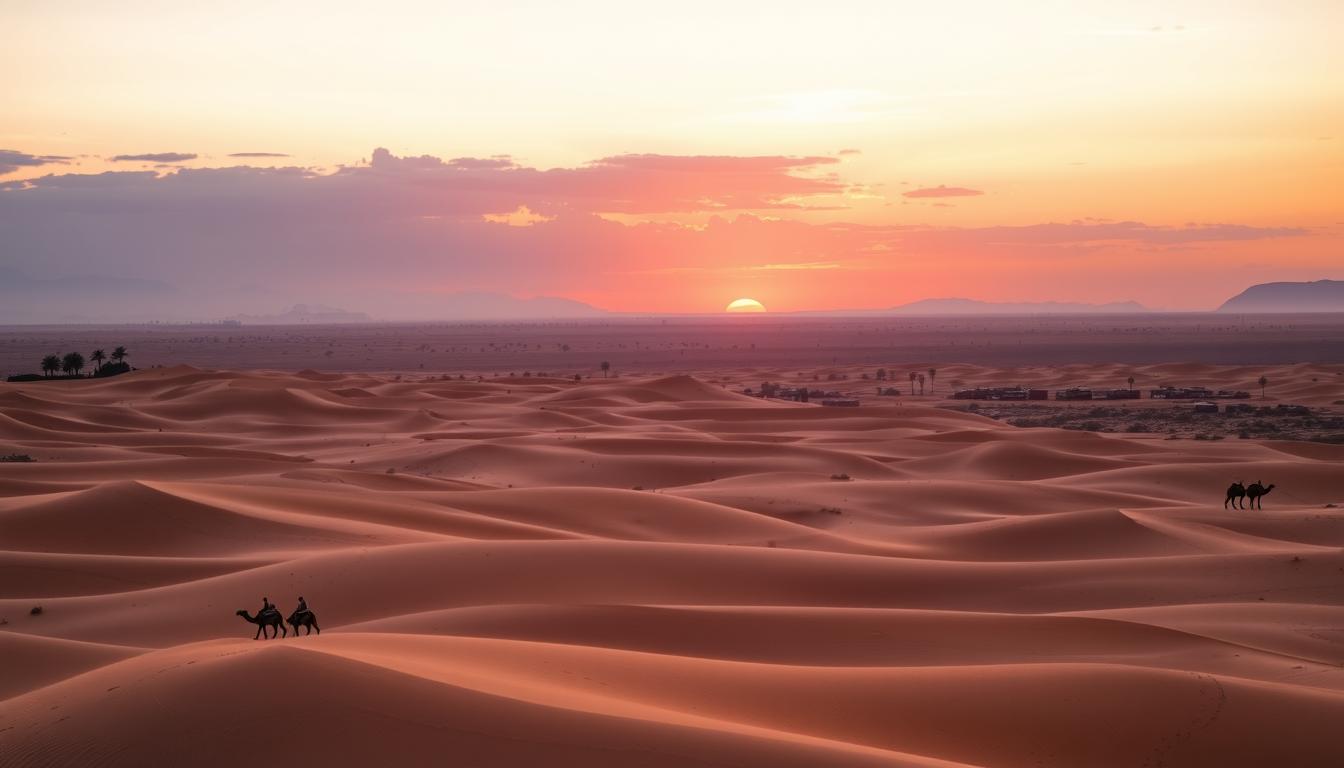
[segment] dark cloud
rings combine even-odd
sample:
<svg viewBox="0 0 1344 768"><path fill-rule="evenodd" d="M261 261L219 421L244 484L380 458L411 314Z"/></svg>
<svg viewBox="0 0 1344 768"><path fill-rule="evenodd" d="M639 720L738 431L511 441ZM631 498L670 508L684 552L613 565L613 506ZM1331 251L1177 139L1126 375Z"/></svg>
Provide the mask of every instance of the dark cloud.
<svg viewBox="0 0 1344 768"><path fill-rule="evenodd" d="M261 152L240 152L228 154L228 157L243 158L279 158L290 157L290 155L285 153Z"/></svg>
<svg viewBox="0 0 1344 768"><path fill-rule="evenodd" d="M904 192L903 196L909 198L932 198L974 196L984 195L983 191L961 187L950 187L943 185L935 187L920 188Z"/></svg>
<svg viewBox="0 0 1344 768"><path fill-rule="evenodd" d="M22 167L32 167L50 164L60 164L67 163L74 158L68 156L46 155L34 155L14 150L0 149L0 175L11 173Z"/></svg>
<svg viewBox="0 0 1344 768"><path fill-rule="evenodd" d="M178 163L196 159L199 155L192 153L162 152L164 153L126 154L113 156L110 160L115 161L131 161L161 163Z"/></svg>

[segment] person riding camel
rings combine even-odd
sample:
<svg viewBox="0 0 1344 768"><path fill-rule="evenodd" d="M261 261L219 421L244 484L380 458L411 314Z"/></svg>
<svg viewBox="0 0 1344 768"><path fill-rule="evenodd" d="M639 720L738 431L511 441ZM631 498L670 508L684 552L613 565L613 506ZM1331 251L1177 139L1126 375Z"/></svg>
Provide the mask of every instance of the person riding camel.
<svg viewBox="0 0 1344 768"><path fill-rule="evenodd" d="M270 603L267 597L263 597L263 605L261 609L258 613L258 617L259 616L269 611L279 611L274 605Z"/></svg>
<svg viewBox="0 0 1344 768"><path fill-rule="evenodd" d="M301 614L309 612L309 609L303 596L298 596L298 604L294 614Z"/></svg>

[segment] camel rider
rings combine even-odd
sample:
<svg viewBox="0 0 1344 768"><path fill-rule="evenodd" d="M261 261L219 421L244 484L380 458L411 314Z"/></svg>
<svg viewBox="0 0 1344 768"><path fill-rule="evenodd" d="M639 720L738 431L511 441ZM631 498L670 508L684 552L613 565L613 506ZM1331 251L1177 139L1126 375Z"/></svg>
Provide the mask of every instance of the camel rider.
<svg viewBox="0 0 1344 768"><path fill-rule="evenodd" d="M262 609L258 613L259 616L269 611L279 611L273 604L269 603L269 598L263 597L263 605Z"/></svg>
<svg viewBox="0 0 1344 768"><path fill-rule="evenodd" d="M298 598L298 604L295 613L297 614L301 614L309 612L309 609L304 598L300 595Z"/></svg>

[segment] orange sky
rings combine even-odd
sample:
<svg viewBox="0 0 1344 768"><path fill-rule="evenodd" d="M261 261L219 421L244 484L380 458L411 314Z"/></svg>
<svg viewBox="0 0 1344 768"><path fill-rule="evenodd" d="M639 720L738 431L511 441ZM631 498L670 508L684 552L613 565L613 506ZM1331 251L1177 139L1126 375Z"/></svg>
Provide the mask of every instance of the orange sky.
<svg viewBox="0 0 1344 768"><path fill-rule="evenodd" d="M285 247L278 290L238 302L326 301L384 313L405 297L465 290L565 296L624 311L716 311L738 296L752 296L774 310L883 306L940 295L996 300L1139 301L1158 308L1208 309L1252 282L1344 276L1344 45L1344 2L1289 3L1261 2L980 2L688 3L658 7L619 2L456 4L426 2L241 4L165 2L71 5L22 1L8 5L0 80L0 225L8 243L0 267L42 280L111 274L165 281L183 300L217 283L219 254L258 246L246 240L218 253L184 245L209 211L260 216L238 201L264 198L276 214L251 226ZM301 232L340 217L351 240L393 265L382 274L365 274L355 253L304 252L322 234ZM171 179L180 169L303 167L307 184L254 173ZM74 185L59 176L148 170L157 175ZM56 238L36 220L77 230Z"/></svg>

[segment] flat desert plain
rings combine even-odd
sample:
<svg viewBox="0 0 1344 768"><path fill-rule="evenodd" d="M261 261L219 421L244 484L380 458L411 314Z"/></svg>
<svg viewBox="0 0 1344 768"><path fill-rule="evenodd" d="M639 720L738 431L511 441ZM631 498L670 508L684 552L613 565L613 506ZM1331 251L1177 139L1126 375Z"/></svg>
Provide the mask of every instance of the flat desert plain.
<svg viewBox="0 0 1344 768"><path fill-rule="evenodd" d="M910 398L873 398L855 409L756 399L737 391L776 373L745 370L689 375L464 380L385 374L223 372L176 365L100 380L0 384L0 451L34 458L0 466L0 765L915 766L1341 766L1344 754L1344 509L1344 446L1305 442L1161 440L1159 436L1022 428ZM1150 381L1247 387L1266 374L1275 395L1323 405L1340 399L1339 365L1221 369L1152 365L1140 371ZM256 611L266 595L287 614L304 595L323 632L262 641L236 610ZM1223 508L1230 481L1275 483L1261 510ZM1074 368L1059 383L1120 382L1124 367ZM942 371L937 380L996 381L1009 374L970 367Z"/></svg>

